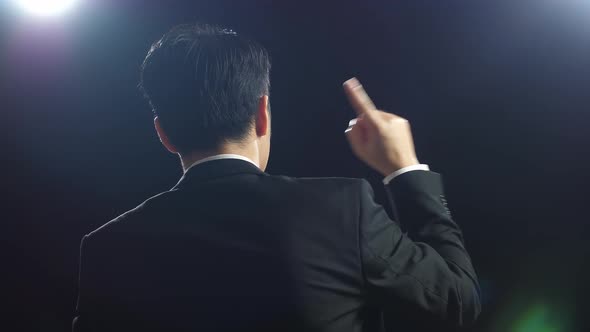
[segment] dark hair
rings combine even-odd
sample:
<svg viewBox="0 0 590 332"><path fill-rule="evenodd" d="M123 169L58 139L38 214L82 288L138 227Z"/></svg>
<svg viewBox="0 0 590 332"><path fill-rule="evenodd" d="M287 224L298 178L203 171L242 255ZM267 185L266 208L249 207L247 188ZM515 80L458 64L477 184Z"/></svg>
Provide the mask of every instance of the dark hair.
<svg viewBox="0 0 590 332"><path fill-rule="evenodd" d="M270 60L267 51L257 42L243 37L231 30L209 25L193 24L175 26L159 40L153 44L146 57L142 66L140 87L172 144L183 154L195 150L205 150L217 148L221 142L238 141L243 139L254 123L260 96L269 94L270 82Z"/></svg>

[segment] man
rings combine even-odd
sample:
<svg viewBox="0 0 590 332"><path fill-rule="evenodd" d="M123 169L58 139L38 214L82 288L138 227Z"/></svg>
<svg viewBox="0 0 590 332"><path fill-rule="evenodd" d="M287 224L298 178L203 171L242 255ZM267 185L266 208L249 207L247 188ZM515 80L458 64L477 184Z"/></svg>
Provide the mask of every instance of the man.
<svg viewBox="0 0 590 332"><path fill-rule="evenodd" d="M171 30L152 46L142 67L142 87L155 113L155 127L163 145L171 152L179 155L185 173L175 187L154 197L89 234L82 239L77 316L73 323L75 331L199 331L365 331L392 328L410 311L419 317L460 326L474 321L480 310L477 278L464 246L461 232L446 206L440 176L418 162L408 121L395 115L378 110L355 78L344 83L344 90L358 116L345 132L355 155L380 173L394 203L398 220L391 221L382 207L374 203L372 189L366 180L341 178L295 178L265 174L270 149L271 121L269 101L269 57L264 48L232 31L204 25L182 25ZM403 232L398 222L405 223Z"/></svg>

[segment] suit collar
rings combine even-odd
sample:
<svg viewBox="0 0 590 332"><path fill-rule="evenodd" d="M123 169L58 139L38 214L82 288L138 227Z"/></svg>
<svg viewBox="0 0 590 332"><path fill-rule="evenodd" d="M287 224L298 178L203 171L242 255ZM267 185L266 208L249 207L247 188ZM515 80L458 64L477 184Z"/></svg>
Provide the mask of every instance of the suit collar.
<svg viewBox="0 0 590 332"><path fill-rule="evenodd" d="M198 165L209 161L223 159L238 159L242 160L247 161L258 167L258 165L252 160L242 155L234 154L218 154L209 157L198 160L188 167L185 171L186 172L191 168Z"/></svg>
<svg viewBox="0 0 590 332"><path fill-rule="evenodd" d="M239 174L252 174L267 175L262 170L250 162L239 159L219 159L215 160L210 160L191 167L187 170L176 185L172 189L177 189L185 187L191 183L197 183L211 179L229 176Z"/></svg>

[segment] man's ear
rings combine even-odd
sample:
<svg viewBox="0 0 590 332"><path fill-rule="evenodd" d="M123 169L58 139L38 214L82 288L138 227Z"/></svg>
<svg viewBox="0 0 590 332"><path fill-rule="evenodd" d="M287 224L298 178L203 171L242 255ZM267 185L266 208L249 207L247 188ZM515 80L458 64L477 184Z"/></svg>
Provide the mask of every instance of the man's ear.
<svg viewBox="0 0 590 332"><path fill-rule="evenodd" d="M171 143L168 137L162 128L158 117L156 116L154 119L154 123L156 131L160 139L160 140L166 149L172 153L176 154L178 151L175 146Z"/></svg>
<svg viewBox="0 0 590 332"><path fill-rule="evenodd" d="M268 105L268 95L264 95L259 98L257 114L256 119L256 133L259 138L268 134L269 126L270 118L269 120Z"/></svg>

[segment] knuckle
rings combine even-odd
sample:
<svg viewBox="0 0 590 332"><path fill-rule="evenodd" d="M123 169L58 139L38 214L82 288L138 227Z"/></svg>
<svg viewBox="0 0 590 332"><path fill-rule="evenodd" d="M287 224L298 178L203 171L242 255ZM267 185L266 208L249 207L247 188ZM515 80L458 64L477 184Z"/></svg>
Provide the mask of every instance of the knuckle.
<svg viewBox="0 0 590 332"><path fill-rule="evenodd" d="M389 117L389 122L396 125L403 125L409 122L405 119L395 115L390 118Z"/></svg>
<svg viewBox="0 0 590 332"><path fill-rule="evenodd" d="M396 124L399 126L408 127L409 125L409 121L407 119L399 117L399 118L395 120Z"/></svg>

